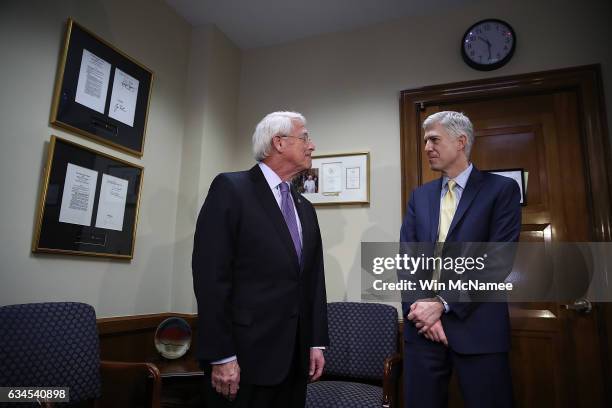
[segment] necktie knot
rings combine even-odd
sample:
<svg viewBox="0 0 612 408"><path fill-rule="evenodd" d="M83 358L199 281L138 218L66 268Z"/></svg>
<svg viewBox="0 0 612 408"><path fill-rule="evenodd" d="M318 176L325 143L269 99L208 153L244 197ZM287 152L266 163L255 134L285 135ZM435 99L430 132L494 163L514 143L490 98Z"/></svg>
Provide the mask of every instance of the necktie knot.
<svg viewBox="0 0 612 408"><path fill-rule="evenodd" d="M449 179L447 185L448 183L448 189L451 194L454 194L454 189L456 185L457 184L455 180L451 179Z"/></svg>
<svg viewBox="0 0 612 408"><path fill-rule="evenodd" d="M287 193L289 191L289 187L287 183L283 182L281 182L279 186L281 193Z"/></svg>

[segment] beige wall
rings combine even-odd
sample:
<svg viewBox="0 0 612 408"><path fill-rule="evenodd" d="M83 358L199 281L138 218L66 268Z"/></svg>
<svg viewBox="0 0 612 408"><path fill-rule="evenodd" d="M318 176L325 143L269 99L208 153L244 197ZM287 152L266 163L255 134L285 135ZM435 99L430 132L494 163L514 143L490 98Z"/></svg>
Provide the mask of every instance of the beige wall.
<svg viewBox="0 0 612 408"><path fill-rule="evenodd" d="M407 18L354 31L315 37L280 46L241 52L215 27L192 28L160 0L23 1L7 0L0 3L0 52L4 59L0 67L0 124L0 209L0 304L55 300L83 301L94 305L99 316L194 311L190 261L195 220L212 178L220 171L243 169L251 166L250 136L257 121L268 112L282 108L304 112L319 153L371 150L372 166L371 205L362 207L344 206L318 209L324 242L328 299L359 299L360 241L397 241L401 219L398 95L401 90L436 84L598 63L602 64L609 116L612 120L612 52L606 40L612 37L610 1L481 1L431 17ZM30 247L47 145L51 133L145 166L145 172L135 256L131 263L100 259L30 254ZM69 15L155 71L144 156L140 160L47 125L65 21ZM492 15L512 23L518 35L518 48L512 61L500 70L484 74L468 68L459 57L458 42L465 29L475 21Z"/></svg>
<svg viewBox="0 0 612 408"><path fill-rule="evenodd" d="M2 128L0 155L0 186L1 190L0 235L0 304L40 301L82 301L94 305L99 316L107 316L162 312L170 310L175 238L175 217L177 210L182 141L184 130L185 92L189 46L190 26L173 12L163 1L121 1L117 0L93 1L3 1L0 6L0 53L3 57L0 67L1 95L0 121ZM51 255L31 255L30 250L43 167L51 133L144 166L145 172L134 258L131 263L100 259ZM69 15L154 71L155 77L149 113L144 156L141 160L49 126L50 109L59 53L62 45L66 19Z"/></svg>
<svg viewBox="0 0 612 408"><path fill-rule="evenodd" d="M304 112L319 153L371 150L371 203L369 207L335 207L318 209L324 244L328 300L360 298L360 241L393 241L398 239L401 220L399 133L399 94L401 90L437 84L545 70L595 63L602 64L608 107L608 119L612 119L612 49L608 41L612 36L612 7L609 1L588 0L584 2L548 0L526 1L493 0L470 3L459 10L442 11L435 16L402 19L351 32L326 35L299 41L290 44L245 52L243 56L239 109L242 161L249 161L249 136L256 121L270 110L290 109ZM465 30L474 22L491 16L508 21L518 34L518 46L514 57L508 65L496 71L484 73L473 70L465 65L459 53L459 41Z"/></svg>
<svg viewBox="0 0 612 408"><path fill-rule="evenodd" d="M191 253L196 217L211 180L218 172L232 169L232 152L235 142L240 64L240 51L218 30L212 26L193 29L162 0L47 1L36 1L4 1L0 6L1 55L7 56L0 65L2 86L0 120L3 125L0 154L1 245L0 304L42 301L80 301L92 304L100 317L173 311L195 312L191 273ZM51 133L144 166L145 172L134 257L131 262L56 255L31 255L30 249L42 172L45 163L48 143ZM48 126L53 88L66 20L68 16L93 31L154 71L155 75L151 98L144 155L141 160L85 139Z"/></svg>
<svg viewBox="0 0 612 408"><path fill-rule="evenodd" d="M186 125L182 156L179 198L179 208L176 221L176 248L174 260L174 270L172 300L172 311L191 312L196 311L192 282L191 259L195 226L199 210L206 196L212 178L220 172L241 169L240 164L233 161L233 152L235 144L236 124L240 67L240 50L213 26L194 28L191 38L189 67L187 78L187 90Z"/></svg>

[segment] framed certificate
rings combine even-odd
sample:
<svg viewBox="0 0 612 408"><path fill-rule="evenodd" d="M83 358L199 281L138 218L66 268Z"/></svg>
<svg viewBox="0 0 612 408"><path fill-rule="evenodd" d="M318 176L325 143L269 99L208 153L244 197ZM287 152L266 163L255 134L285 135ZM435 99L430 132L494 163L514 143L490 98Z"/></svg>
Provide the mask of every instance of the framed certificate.
<svg viewBox="0 0 612 408"><path fill-rule="evenodd" d="M302 194L315 205L352 204L369 204L369 181L370 175L369 152L357 152L353 153L331 154L313 156L312 168L301 173L292 180L294 188Z"/></svg>
<svg viewBox="0 0 612 408"><path fill-rule="evenodd" d="M143 156L147 117L153 78L153 72L147 68L72 20L68 19L65 40L58 71L51 113L51 124L108 145L139 157Z"/></svg>
<svg viewBox="0 0 612 408"><path fill-rule="evenodd" d="M527 184L527 177L528 173L521 168L515 169L509 169L491 170L487 170L487 172L499 175L513 179L519 187L521 196L521 200L520 202L522 206L527 206L527 196L526 192Z"/></svg>
<svg viewBox="0 0 612 408"><path fill-rule="evenodd" d="M144 169L140 166L107 155L55 136L51 136L38 213L38 218L32 248L33 252L40 252L100 256L115 258L131 259L133 255L141 189Z"/></svg>

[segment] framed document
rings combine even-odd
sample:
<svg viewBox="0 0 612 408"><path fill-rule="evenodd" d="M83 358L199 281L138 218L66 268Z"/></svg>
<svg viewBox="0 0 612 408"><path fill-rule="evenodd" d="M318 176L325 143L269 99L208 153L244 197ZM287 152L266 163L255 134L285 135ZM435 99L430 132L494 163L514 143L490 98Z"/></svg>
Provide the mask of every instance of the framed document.
<svg viewBox="0 0 612 408"><path fill-rule="evenodd" d="M131 259L133 255L140 196L144 168L82 146L52 135L49 148L38 213L38 218L32 248L33 252L42 252L99 256L115 258Z"/></svg>
<svg viewBox="0 0 612 408"><path fill-rule="evenodd" d="M147 116L153 78L153 72L72 20L68 19L65 41L58 71L51 113L51 124L90 138L139 157L143 155Z"/></svg>
<svg viewBox="0 0 612 408"><path fill-rule="evenodd" d="M507 177L513 179L518 185L520 190L521 198L520 202L522 206L527 206L527 175L523 168L519 168L517 169L509 169L491 170L487 170L487 172Z"/></svg>
<svg viewBox="0 0 612 408"><path fill-rule="evenodd" d="M295 189L301 193L315 205L352 204L369 204L369 181L370 175L369 152L333 154L313 156L312 168L301 173L293 179L292 183Z"/></svg>

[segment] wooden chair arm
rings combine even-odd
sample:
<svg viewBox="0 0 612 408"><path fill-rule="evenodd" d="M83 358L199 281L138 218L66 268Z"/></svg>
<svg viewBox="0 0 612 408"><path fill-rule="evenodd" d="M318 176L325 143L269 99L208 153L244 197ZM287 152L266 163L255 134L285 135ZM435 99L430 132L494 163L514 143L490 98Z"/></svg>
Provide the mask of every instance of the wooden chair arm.
<svg viewBox="0 0 612 408"><path fill-rule="evenodd" d="M402 358L400 354L396 353L385 359L383 379L383 407L388 408L394 408L398 407L399 399L398 401L399 394L399 390L398 386L402 370Z"/></svg>
<svg viewBox="0 0 612 408"><path fill-rule="evenodd" d="M103 361L100 362L100 367L102 376L111 374L114 372L132 372L139 373L152 379L151 402L151 408L159 408L161 405L161 375L157 366L151 363L141 362Z"/></svg>

